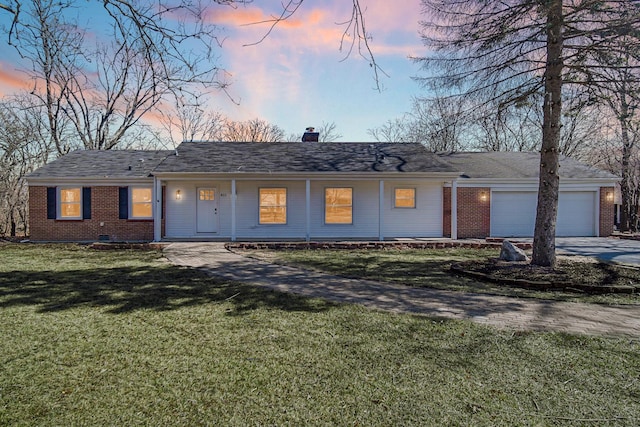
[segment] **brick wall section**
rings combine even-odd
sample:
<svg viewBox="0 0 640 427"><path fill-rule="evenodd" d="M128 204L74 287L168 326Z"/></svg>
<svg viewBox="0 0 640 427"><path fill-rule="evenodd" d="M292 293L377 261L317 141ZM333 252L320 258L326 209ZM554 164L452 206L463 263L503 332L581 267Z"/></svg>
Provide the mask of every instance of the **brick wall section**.
<svg viewBox="0 0 640 427"><path fill-rule="evenodd" d="M599 216L600 214L599 233L600 237L605 237L609 236L613 233L614 227L614 203L613 198L609 201L607 201L607 193L613 194L615 188L611 187L600 187L600 202L599 200L600 211Z"/></svg>
<svg viewBox="0 0 640 427"><path fill-rule="evenodd" d="M458 220L458 238L462 239L467 238L485 238L489 236L490 232L490 188L459 188L457 192L458 194L458 206L457 210ZM451 210L451 187L443 187L443 237L451 237L451 223L452 219ZM481 193L486 193L487 201L481 201Z"/></svg>
<svg viewBox="0 0 640 427"><path fill-rule="evenodd" d="M451 237L451 187L443 187L443 237Z"/></svg>
<svg viewBox="0 0 640 427"><path fill-rule="evenodd" d="M91 220L59 220L47 219L47 187L35 186L29 188L29 203L30 239L34 241L98 241L100 235L108 235L110 241L152 241L154 236L153 220L127 220L118 218L118 187L92 187Z"/></svg>
<svg viewBox="0 0 640 427"><path fill-rule="evenodd" d="M470 238L484 238L490 236L490 188L458 188L457 208L458 224L457 234L459 239ZM486 195L486 200L482 202L481 197L482 192Z"/></svg>

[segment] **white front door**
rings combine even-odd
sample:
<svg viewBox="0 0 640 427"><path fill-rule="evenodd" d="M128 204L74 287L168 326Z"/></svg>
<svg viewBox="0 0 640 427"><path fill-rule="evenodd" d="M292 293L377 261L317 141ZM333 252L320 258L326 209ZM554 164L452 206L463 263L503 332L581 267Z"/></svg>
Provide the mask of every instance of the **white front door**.
<svg viewBox="0 0 640 427"><path fill-rule="evenodd" d="M206 187L197 188L197 192L196 231L199 233L214 233L218 231L218 221L217 216L218 212L216 188Z"/></svg>

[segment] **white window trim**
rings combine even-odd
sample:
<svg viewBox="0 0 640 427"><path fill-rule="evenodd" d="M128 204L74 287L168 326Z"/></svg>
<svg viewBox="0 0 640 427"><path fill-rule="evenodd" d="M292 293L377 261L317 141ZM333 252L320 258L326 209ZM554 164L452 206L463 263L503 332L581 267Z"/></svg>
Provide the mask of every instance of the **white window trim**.
<svg viewBox="0 0 640 427"><path fill-rule="evenodd" d="M57 194L56 195L56 220L83 220L83 187L81 186L77 187L73 186L66 186L64 187L56 187ZM62 205L67 203L63 203L61 194L63 190L79 190L80 198L78 202L80 207L79 212L80 212L79 216L72 217L70 216L62 216Z"/></svg>
<svg viewBox="0 0 640 427"><path fill-rule="evenodd" d="M153 214L154 210L153 195L153 186L129 186L128 197L128 219L133 220L148 220L154 218ZM133 201L133 193L134 189L148 189L151 193L151 201L147 202L140 202L135 204L147 204L151 205L151 216L134 216L133 213L134 202Z"/></svg>
<svg viewBox="0 0 640 427"><path fill-rule="evenodd" d="M288 224L288 212L289 214L288 205L288 201L289 193L287 187L259 187L258 192L258 224L262 226L280 226ZM260 198L261 190L285 190L285 206L284 204L285 212L285 222L281 223L274 223L262 222L260 216L260 211L262 206ZM283 207L281 206L272 206L275 207Z"/></svg>
<svg viewBox="0 0 640 427"><path fill-rule="evenodd" d="M353 187L337 187L333 186L331 187L325 187L323 195L324 211L324 224L330 226L352 226L354 223L354 211L355 213L354 204L355 204L354 189ZM351 189L351 223L331 223L327 222L326 214L327 212L327 207L326 190L329 189Z"/></svg>
<svg viewBox="0 0 640 427"><path fill-rule="evenodd" d="M417 189L414 187L405 187L401 186L399 187L394 187L393 192L393 208L395 209L399 209L403 210L408 209L416 209L417 207ZM413 190L414 194L413 200L414 204L414 206L410 207L398 206L396 200L396 191L398 190Z"/></svg>

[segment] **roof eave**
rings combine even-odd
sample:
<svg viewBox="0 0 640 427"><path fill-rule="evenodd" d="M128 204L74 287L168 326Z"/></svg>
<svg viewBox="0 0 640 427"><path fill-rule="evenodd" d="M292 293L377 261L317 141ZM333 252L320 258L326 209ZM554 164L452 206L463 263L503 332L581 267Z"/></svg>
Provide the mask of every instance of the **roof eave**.
<svg viewBox="0 0 640 427"><path fill-rule="evenodd" d="M409 179L413 178L424 179L451 180L459 177L459 172L273 172L255 173L239 172L235 173L195 172L153 172L158 179L239 179L243 180L252 179L275 179L279 178L288 179L390 179Z"/></svg>
<svg viewBox="0 0 640 427"><path fill-rule="evenodd" d="M152 175L142 177L139 176L135 177L55 177L51 176L35 177L26 177L29 186L34 186L38 185L42 186L73 185L109 186L134 184L141 183L152 183L154 179Z"/></svg>
<svg viewBox="0 0 640 427"><path fill-rule="evenodd" d="M537 177L511 179L509 178L465 178L461 177L457 180L458 186L471 185L477 186L480 185L492 186L499 185L522 185L533 184L537 185L539 182L539 178ZM597 184L602 184L606 186L612 186L621 180L616 177L605 177L583 178L566 178L560 177L560 183L563 185L567 185L571 184L575 185L586 184L590 185Z"/></svg>

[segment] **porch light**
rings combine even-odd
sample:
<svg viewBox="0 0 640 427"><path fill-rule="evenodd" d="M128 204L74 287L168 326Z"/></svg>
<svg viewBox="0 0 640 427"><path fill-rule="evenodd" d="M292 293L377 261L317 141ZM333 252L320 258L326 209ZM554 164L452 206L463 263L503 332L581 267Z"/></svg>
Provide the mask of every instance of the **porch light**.
<svg viewBox="0 0 640 427"><path fill-rule="evenodd" d="M486 202L488 199L488 193L486 191L482 191L480 194L480 199L482 202Z"/></svg>
<svg viewBox="0 0 640 427"><path fill-rule="evenodd" d="M607 191L605 195L606 201L610 202L613 201L614 197L614 193L611 191Z"/></svg>
<svg viewBox="0 0 640 427"><path fill-rule="evenodd" d="M181 195L181 190L176 190L175 196L176 200L181 200L182 196Z"/></svg>

